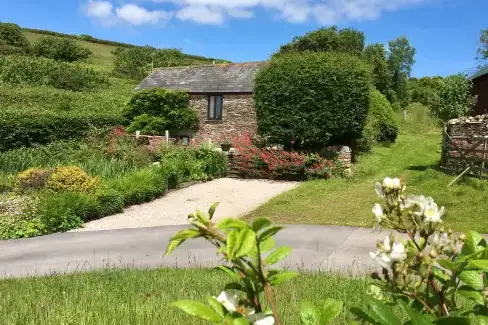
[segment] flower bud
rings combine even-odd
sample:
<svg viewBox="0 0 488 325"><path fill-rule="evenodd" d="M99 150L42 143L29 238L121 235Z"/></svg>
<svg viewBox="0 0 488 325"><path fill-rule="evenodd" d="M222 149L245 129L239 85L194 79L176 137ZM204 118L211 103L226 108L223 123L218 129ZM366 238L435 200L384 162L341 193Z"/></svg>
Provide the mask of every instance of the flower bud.
<svg viewBox="0 0 488 325"><path fill-rule="evenodd" d="M464 241L465 241L466 237L467 236L463 233L459 236L459 240Z"/></svg>
<svg viewBox="0 0 488 325"><path fill-rule="evenodd" d="M432 258L436 258L438 255L435 249L431 249L430 253L429 254L430 257Z"/></svg>

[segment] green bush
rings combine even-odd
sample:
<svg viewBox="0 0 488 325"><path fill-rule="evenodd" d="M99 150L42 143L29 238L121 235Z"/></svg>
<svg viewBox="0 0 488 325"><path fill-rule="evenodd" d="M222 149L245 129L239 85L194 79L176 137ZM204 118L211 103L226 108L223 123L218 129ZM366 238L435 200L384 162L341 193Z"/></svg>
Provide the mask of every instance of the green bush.
<svg viewBox="0 0 488 325"><path fill-rule="evenodd" d="M200 122L196 111L189 107L189 95L185 92L155 88L138 92L130 100L124 112L124 116L130 124L128 128L129 132L141 131L143 134L164 135L165 130L197 130Z"/></svg>
<svg viewBox="0 0 488 325"><path fill-rule="evenodd" d="M326 145L333 143L350 144L361 135L369 107L369 95L371 84L370 70L369 66L358 58L346 54L330 53L303 53L299 54L285 54L275 57L257 74L255 82L255 94L254 98L256 106L259 133L273 142L287 145L298 136L302 139L303 147L307 149L321 149Z"/></svg>
<svg viewBox="0 0 488 325"><path fill-rule="evenodd" d="M122 195L117 191L107 186L103 186L95 193L95 197L99 205L99 214L95 217L102 217L111 215L122 212L124 207L124 199Z"/></svg>
<svg viewBox="0 0 488 325"><path fill-rule="evenodd" d="M42 233L46 234L50 233L67 231L72 229L79 228L83 223L83 219L89 219L94 215L99 214L99 204L93 196L81 193L73 192L60 192L54 193L49 191L40 194L37 212L38 217L43 229Z"/></svg>
<svg viewBox="0 0 488 325"><path fill-rule="evenodd" d="M27 112L0 112L0 151L23 147L29 147L33 145L46 144L54 141L61 140L79 139L88 133L92 127L97 127L111 125L118 125L121 121L121 117L110 115L77 116L76 114L63 113L59 114L53 113L47 113L43 114Z"/></svg>
<svg viewBox="0 0 488 325"><path fill-rule="evenodd" d="M108 78L104 73L82 65L80 64L60 62L50 59L45 58L11 55L13 56L0 56L0 80L12 84L46 85L61 89L76 91L92 90L108 84Z"/></svg>
<svg viewBox="0 0 488 325"><path fill-rule="evenodd" d="M357 146L359 151L365 152L370 151L374 144L384 142L394 142L396 139L399 131L397 122L394 115L393 109L387 98L376 89L372 89L370 96L370 107L366 121L365 127L363 131L362 136L358 141Z"/></svg>
<svg viewBox="0 0 488 325"><path fill-rule="evenodd" d="M0 41L4 42L8 45L21 48L25 48L29 46L29 42L18 25L11 23L0 23Z"/></svg>
<svg viewBox="0 0 488 325"><path fill-rule="evenodd" d="M447 122L448 120L468 115L474 107L476 100L471 90L473 85L472 81L463 74L459 74L453 75L440 80L433 99L430 106L432 115L442 122Z"/></svg>
<svg viewBox="0 0 488 325"><path fill-rule="evenodd" d="M117 48L113 53L115 57L114 60L114 72L118 75L131 78L139 81L145 78L150 73L153 68L191 65L192 61L177 49L158 49L148 46L142 47Z"/></svg>
<svg viewBox="0 0 488 325"><path fill-rule="evenodd" d="M92 54L90 50L80 45L73 40L68 38L60 38L56 37L44 36L39 39L33 46L33 52L35 55L61 61L70 62L85 60Z"/></svg>
<svg viewBox="0 0 488 325"><path fill-rule="evenodd" d="M162 195L167 188L165 179L157 167L138 170L130 173L123 176L109 181L108 185L120 193L123 197L125 205L133 205L148 202Z"/></svg>

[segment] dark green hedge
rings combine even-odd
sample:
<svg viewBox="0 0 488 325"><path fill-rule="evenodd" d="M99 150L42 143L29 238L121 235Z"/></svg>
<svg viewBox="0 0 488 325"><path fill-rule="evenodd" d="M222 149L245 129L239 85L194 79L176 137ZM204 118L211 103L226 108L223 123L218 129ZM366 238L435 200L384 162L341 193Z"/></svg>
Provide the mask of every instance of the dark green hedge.
<svg viewBox="0 0 488 325"><path fill-rule="evenodd" d="M287 144L298 136L304 148L309 149L319 149L330 143L352 144L361 134L369 108L369 93L371 85L371 72L369 66L358 58L346 54L330 53L303 53L281 55L272 59L257 75L255 82L255 101L257 113L259 133L273 142Z"/></svg>
<svg viewBox="0 0 488 325"><path fill-rule="evenodd" d="M113 115L108 115L78 116L70 114L59 114L45 113L47 114L17 113L10 112L6 113L0 113L0 151L23 147L29 147L35 145L43 145L58 140L62 140L77 139L83 137L91 128L96 127L120 125L122 121L121 117Z"/></svg>
<svg viewBox="0 0 488 325"><path fill-rule="evenodd" d="M88 59L92 53L89 49L82 46L78 43L71 39L67 38L63 38L44 36L37 40L31 49L36 56L40 56L52 59L61 61L70 62L79 61Z"/></svg>

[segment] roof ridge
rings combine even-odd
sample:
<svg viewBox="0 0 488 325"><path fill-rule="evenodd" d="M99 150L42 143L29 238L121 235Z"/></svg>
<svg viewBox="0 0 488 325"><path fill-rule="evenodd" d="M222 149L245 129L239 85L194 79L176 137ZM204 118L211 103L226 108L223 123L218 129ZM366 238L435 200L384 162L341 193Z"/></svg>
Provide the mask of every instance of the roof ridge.
<svg viewBox="0 0 488 325"><path fill-rule="evenodd" d="M268 61L249 61L245 62L239 62L221 63L211 64L213 63L207 64L192 65L186 66L162 67L156 68L151 72L161 71L159 70L169 70L184 69L188 69L204 67L221 66L237 65L256 64L264 64Z"/></svg>

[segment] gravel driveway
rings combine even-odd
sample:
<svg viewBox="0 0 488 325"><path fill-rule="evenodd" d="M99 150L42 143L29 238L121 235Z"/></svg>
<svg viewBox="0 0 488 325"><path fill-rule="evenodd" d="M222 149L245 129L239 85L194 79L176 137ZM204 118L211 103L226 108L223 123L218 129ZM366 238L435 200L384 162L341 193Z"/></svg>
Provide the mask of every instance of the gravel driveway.
<svg viewBox="0 0 488 325"><path fill-rule="evenodd" d="M123 213L86 223L83 228L75 231L90 231L114 229L135 228L187 224L187 215L198 208L205 212L215 202L221 202L214 216L215 220L226 216L237 217L250 212L273 197L298 185L296 182L280 182L265 180L246 180L226 178L222 178L212 181L198 184L170 192L163 197L149 203L135 206L125 209Z"/></svg>

